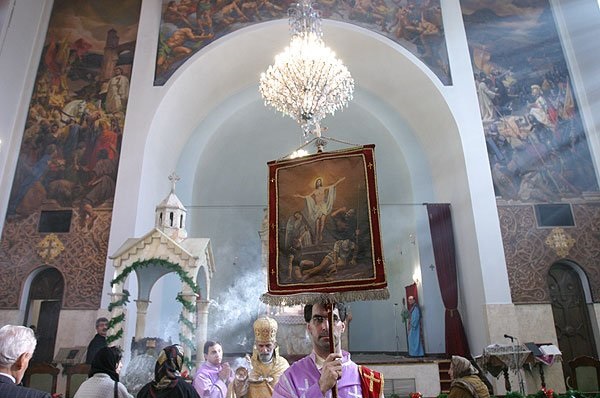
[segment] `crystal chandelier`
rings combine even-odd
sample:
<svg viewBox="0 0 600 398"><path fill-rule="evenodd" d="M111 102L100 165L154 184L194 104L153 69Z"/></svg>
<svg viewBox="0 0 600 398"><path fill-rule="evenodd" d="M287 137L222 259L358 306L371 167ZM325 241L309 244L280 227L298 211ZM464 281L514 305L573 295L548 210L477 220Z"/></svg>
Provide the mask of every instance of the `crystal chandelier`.
<svg viewBox="0 0 600 398"><path fill-rule="evenodd" d="M288 11L291 37L290 45L281 53L276 56L274 64L268 67L266 72L261 73L259 89L265 103L297 121L303 129L305 141L311 133L320 138L320 122L327 114L331 114L347 105L352 98L354 87L354 81L347 69L330 48L326 47L323 41L320 15L319 11L314 9L311 0L301 0Z"/></svg>

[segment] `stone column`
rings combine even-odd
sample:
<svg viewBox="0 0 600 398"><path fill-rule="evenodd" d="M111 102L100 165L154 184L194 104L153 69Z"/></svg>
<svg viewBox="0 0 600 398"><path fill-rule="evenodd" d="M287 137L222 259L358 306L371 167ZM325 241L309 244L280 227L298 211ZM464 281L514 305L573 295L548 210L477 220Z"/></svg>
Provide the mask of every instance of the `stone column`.
<svg viewBox="0 0 600 398"><path fill-rule="evenodd" d="M191 358L193 351L195 347L189 345L190 340L194 346L196 343L195 336L193 336L189 326L182 322L180 322L180 332L184 339L180 339L180 342L184 349L184 354L186 358ZM189 311L183 305L182 310L182 317L188 321L190 321L192 325L196 325L196 314ZM187 302L193 305L197 300L198 295L194 293L180 293L180 297Z"/></svg>
<svg viewBox="0 0 600 398"><path fill-rule="evenodd" d="M125 329L126 321L124 321L116 325L109 330L109 335L112 336L116 335L120 329L123 329L123 333L121 337L114 341L109 345L113 345L123 347L123 338L125 333ZM110 317L114 319L125 313L125 309L123 305L118 306L114 306L111 310ZM122 291L122 285L120 289L114 289L120 292L116 293L110 293L109 295L111 298L111 303L115 303L121 301L125 295Z"/></svg>
<svg viewBox="0 0 600 398"><path fill-rule="evenodd" d="M148 305L150 304L150 300L137 299L139 300L135 300L137 309L136 323L135 336L136 341L138 341L144 337L145 329L146 318Z"/></svg>
<svg viewBox="0 0 600 398"><path fill-rule="evenodd" d="M203 300L200 298L196 301L197 307L197 331L196 336L197 346L197 350L196 367L199 367L204 360L204 356L203 349L204 344L207 340L207 332L208 320L209 306L210 302L207 300Z"/></svg>

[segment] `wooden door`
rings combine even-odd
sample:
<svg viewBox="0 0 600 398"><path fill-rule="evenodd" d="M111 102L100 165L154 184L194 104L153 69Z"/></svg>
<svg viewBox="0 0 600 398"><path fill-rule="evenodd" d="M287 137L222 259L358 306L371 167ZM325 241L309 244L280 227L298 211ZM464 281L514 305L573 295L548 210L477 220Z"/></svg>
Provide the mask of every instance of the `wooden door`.
<svg viewBox="0 0 600 398"><path fill-rule="evenodd" d="M26 320L30 319L32 324L36 326L36 335L38 342L32 360L33 363L45 362L50 363L53 359L60 312L62 305L62 299L64 287L64 281L62 276L59 271L54 268L48 268L38 273L34 278L31 284L28 301ZM33 311L34 303L39 304L39 313Z"/></svg>
<svg viewBox="0 0 600 398"><path fill-rule="evenodd" d="M53 359L54 355L56 336L61 305L61 301L43 301L41 304L37 327L37 344L34 357L32 359L33 362L38 362L51 363Z"/></svg>
<svg viewBox="0 0 600 398"><path fill-rule="evenodd" d="M571 373L568 363L571 359L581 355L589 355L596 352L595 343L582 285L580 277L572 267L563 263L556 263L550 268L547 278L552 304L552 309L559 347L562 353L563 372L566 379Z"/></svg>

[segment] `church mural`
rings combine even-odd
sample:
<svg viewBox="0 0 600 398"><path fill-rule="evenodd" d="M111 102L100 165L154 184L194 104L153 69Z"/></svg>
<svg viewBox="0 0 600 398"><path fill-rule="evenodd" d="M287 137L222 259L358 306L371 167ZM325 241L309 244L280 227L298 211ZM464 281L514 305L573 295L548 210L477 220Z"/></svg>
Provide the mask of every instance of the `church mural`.
<svg viewBox="0 0 600 398"><path fill-rule="evenodd" d="M164 85L173 73L194 54L215 40L239 29L262 22L288 18L288 9L296 0L271 1L267 0L164 0L160 27L154 85ZM378 33L403 46L428 66L446 86L451 84L451 79L440 5L440 0L321 0L314 1L316 9L320 11L323 18L350 23Z"/></svg>
<svg viewBox="0 0 600 398"><path fill-rule="evenodd" d="M581 266L588 278L594 303L600 299L600 275L596 265L600 259L598 226L600 222L600 193L573 85L551 8L547 0L493 2L478 0L460 0L469 47L494 186L512 299L514 303L550 303L552 298L545 278L552 264L567 259ZM551 219L544 221L538 211L542 205L552 206L558 203L566 207L572 222L565 222L554 212Z"/></svg>
<svg viewBox="0 0 600 398"><path fill-rule="evenodd" d="M56 267L66 278L64 308L98 308L100 303L119 157L129 90L129 80L134 54L141 0L112 0L88 2L73 0L56 0L53 6L25 125L0 248L0 277L4 281L0 295L0 308L17 308L20 292L17 288L32 270L42 265Z"/></svg>
<svg viewBox="0 0 600 398"><path fill-rule="evenodd" d="M599 189L571 78L548 0L502 1L460 0L474 74L495 192L500 203L543 203L595 196Z"/></svg>

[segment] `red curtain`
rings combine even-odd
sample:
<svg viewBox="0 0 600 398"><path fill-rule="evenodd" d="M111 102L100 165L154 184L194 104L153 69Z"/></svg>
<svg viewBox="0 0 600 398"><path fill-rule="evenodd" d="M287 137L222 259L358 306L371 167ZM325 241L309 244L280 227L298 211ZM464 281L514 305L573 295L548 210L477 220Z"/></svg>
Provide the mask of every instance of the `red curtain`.
<svg viewBox="0 0 600 398"><path fill-rule="evenodd" d="M417 284L415 283L412 284L407 286L405 286L406 299L407 301L409 296L413 296L417 303L418 301L419 303L418 297L418 293Z"/></svg>
<svg viewBox="0 0 600 398"><path fill-rule="evenodd" d="M428 213L434 256L441 295L445 308L445 337L446 353L450 355L458 355L469 358L470 350L460 315L457 308L458 302L458 289L456 268L455 249L453 234L452 219L449 204L426 204Z"/></svg>

